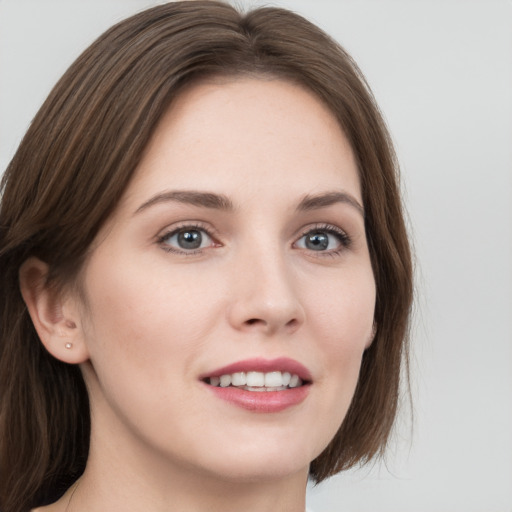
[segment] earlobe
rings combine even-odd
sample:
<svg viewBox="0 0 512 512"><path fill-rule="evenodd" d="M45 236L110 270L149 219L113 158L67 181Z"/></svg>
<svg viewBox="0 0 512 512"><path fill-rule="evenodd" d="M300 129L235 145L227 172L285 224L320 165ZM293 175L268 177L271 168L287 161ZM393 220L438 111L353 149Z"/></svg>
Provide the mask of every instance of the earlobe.
<svg viewBox="0 0 512 512"><path fill-rule="evenodd" d="M56 287L48 286L46 281L49 270L48 265L39 259L31 256L21 266L19 272L20 290L35 328L43 345L54 357L66 363L75 364L85 362L89 357L82 330L78 305L75 298Z"/></svg>

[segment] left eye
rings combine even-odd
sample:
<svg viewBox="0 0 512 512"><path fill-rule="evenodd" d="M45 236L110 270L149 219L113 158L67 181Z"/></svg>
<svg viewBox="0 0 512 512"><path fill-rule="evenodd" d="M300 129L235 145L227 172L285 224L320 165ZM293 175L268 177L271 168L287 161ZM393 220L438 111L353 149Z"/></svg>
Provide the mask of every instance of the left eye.
<svg viewBox="0 0 512 512"><path fill-rule="evenodd" d="M306 233L296 242L296 246L300 248L319 252L322 251L334 251L340 248L340 246L344 245L346 237L340 233L327 230L314 229Z"/></svg>
<svg viewBox="0 0 512 512"><path fill-rule="evenodd" d="M177 230L162 237L161 242L166 245L178 250L187 251L200 249L211 246L213 242L211 238L205 230L199 228L185 227Z"/></svg>

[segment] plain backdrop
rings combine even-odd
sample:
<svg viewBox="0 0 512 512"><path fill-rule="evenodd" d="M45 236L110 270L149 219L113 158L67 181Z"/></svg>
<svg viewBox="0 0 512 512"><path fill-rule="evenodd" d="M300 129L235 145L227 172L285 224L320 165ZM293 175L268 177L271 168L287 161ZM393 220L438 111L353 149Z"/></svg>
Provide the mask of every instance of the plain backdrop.
<svg viewBox="0 0 512 512"><path fill-rule="evenodd" d="M417 259L417 291L413 337L413 379L414 425L411 432L407 410L402 416L386 463L342 474L308 491L308 505L318 512L512 512L512 2L504 0L314 0L276 0L267 4L285 6L303 14L334 36L353 55L367 77L385 115L397 147L403 175L403 187ZM50 89L74 58L108 26L128 15L161 2L143 0L0 0L0 172L4 170L27 126ZM239 6L258 5L264 3L239 1Z"/></svg>

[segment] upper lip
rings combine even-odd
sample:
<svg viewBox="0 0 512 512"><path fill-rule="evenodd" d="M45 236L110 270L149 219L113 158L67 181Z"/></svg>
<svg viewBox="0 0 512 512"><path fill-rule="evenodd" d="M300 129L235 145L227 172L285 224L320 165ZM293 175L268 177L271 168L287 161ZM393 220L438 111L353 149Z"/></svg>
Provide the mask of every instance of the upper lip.
<svg viewBox="0 0 512 512"><path fill-rule="evenodd" d="M287 357L275 358L277 359L254 358L235 362L207 373L200 377L202 380L211 377L219 377L223 375L236 373L253 371L265 373L275 371L287 372L298 375L304 381L312 381L311 372L302 364L295 360Z"/></svg>

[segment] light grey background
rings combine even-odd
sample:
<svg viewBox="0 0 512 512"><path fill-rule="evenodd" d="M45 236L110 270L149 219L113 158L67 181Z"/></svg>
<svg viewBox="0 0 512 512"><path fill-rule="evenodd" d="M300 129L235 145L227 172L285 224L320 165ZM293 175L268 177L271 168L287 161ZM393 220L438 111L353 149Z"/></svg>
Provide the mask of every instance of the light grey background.
<svg viewBox="0 0 512 512"><path fill-rule="evenodd" d="M265 3L284 6L300 12L327 30L349 50L363 69L388 120L402 165L404 193L411 222L417 261L417 296L413 343L413 389L415 418L412 438L405 414L390 449L387 463L340 475L309 491L308 505L318 512L512 512L512 2L504 0L338 0L277 0ZM82 49L115 21L158 2L149 0L0 0L0 173L5 168L30 121L53 84ZM238 5L258 5L264 3L238 1Z"/></svg>

